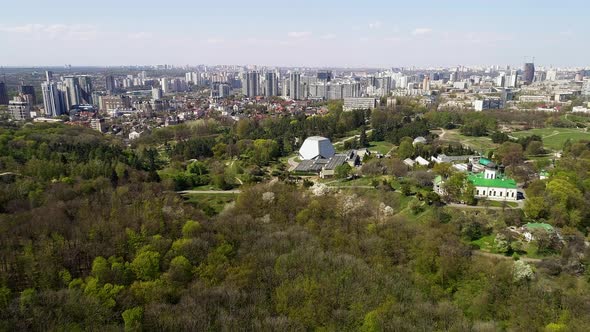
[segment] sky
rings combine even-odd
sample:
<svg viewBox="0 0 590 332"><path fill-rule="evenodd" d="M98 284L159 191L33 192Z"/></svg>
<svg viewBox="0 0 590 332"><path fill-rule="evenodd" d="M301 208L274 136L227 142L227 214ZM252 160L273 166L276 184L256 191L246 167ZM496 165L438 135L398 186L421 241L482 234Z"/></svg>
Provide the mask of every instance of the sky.
<svg viewBox="0 0 590 332"><path fill-rule="evenodd" d="M329 67L369 67L487 65L517 65L534 56L536 64L547 66L590 66L590 0L542 0L417 0L314 0L271 1L263 0L145 0L141 1L121 0L82 1L62 0L2 0L0 15L0 66L48 66L70 64L74 66L91 65L102 66L170 64L175 65L220 64Z"/></svg>

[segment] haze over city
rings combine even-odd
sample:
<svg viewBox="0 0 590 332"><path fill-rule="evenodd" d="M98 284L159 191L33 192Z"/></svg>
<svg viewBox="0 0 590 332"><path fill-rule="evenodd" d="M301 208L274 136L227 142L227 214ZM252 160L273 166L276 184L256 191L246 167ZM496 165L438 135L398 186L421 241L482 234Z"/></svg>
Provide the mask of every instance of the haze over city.
<svg viewBox="0 0 590 332"><path fill-rule="evenodd" d="M10 1L3 5L0 23L1 64L5 66L95 65L102 66L148 64L251 64L276 66L359 67L488 65L520 65L526 57L536 56L536 62L545 66L585 66L590 52L590 45L587 40L590 23L583 8L585 1L496 1L492 2L470 1L312 1L308 0L287 2L265 1L187 1L183 0L134 2L109 0L86 3L81 7L79 2L70 0L58 1L51 6L38 1Z"/></svg>

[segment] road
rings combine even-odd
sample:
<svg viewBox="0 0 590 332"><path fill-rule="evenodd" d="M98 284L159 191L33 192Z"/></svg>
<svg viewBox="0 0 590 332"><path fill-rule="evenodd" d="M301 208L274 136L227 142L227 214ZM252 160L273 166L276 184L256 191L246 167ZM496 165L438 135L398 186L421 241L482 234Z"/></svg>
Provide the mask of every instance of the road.
<svg viewBox="0 0 590 332"><path fill-rule="evenodd" d="M511 209L522 209L524 206L524 200L519 200L515 202L519 205L515 207L509 206L504 207L492 206L485 207L487 206L474 206L462 204L452 203L447 204L446 206L451 207L465 209L490 209L494 210Z"/></svg>
<svg viewBox="0 0 590 332"><path fill-rule="evenodd" d="M289 167L288 171L293 171L298 165L298 164L294 159L298 157L296 156L292 156L294 157L290 157L287 161L289 165Z"/></svg>

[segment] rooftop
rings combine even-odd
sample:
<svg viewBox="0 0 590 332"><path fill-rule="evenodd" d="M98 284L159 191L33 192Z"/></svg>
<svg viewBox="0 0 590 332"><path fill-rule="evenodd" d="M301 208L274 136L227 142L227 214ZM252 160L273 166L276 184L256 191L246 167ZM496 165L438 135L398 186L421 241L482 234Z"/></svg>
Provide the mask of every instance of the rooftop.
<svg viewBox="0 0 590 332"><path fill-rule="evenodd" d="M552 225L545 223L527 223L524 227L528 229L543 229L546 231L550 232L554 231L554 229Z"/></svg>
<svg viewBox="0 0 590 332"><path fill-rule="evenodd" d="M484 173L477 173L479 174L470 173L468 176L468 180L472 182L475 186L486 187L504 188L511 189L517 189L516 181L499 174L496 179L485 179Z"/></svg>

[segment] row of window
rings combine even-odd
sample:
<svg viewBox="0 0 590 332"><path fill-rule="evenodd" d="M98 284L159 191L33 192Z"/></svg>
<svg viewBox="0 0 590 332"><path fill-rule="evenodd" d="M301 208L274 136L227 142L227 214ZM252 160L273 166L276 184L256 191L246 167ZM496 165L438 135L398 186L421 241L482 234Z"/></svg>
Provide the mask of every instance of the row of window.
<svg viewBox="0 0 590 332"><path fill-rule="evenodd" d="M494 190L490 190L489 192L489 196L503 197L503 192L497 192ZM513 191L506 193L506 197L510 197L514 198L516 193ZM481 196L486 196L486 191L482 189ZM481 190L477 189L477 196L480 196L480 191Z"/></svg>

